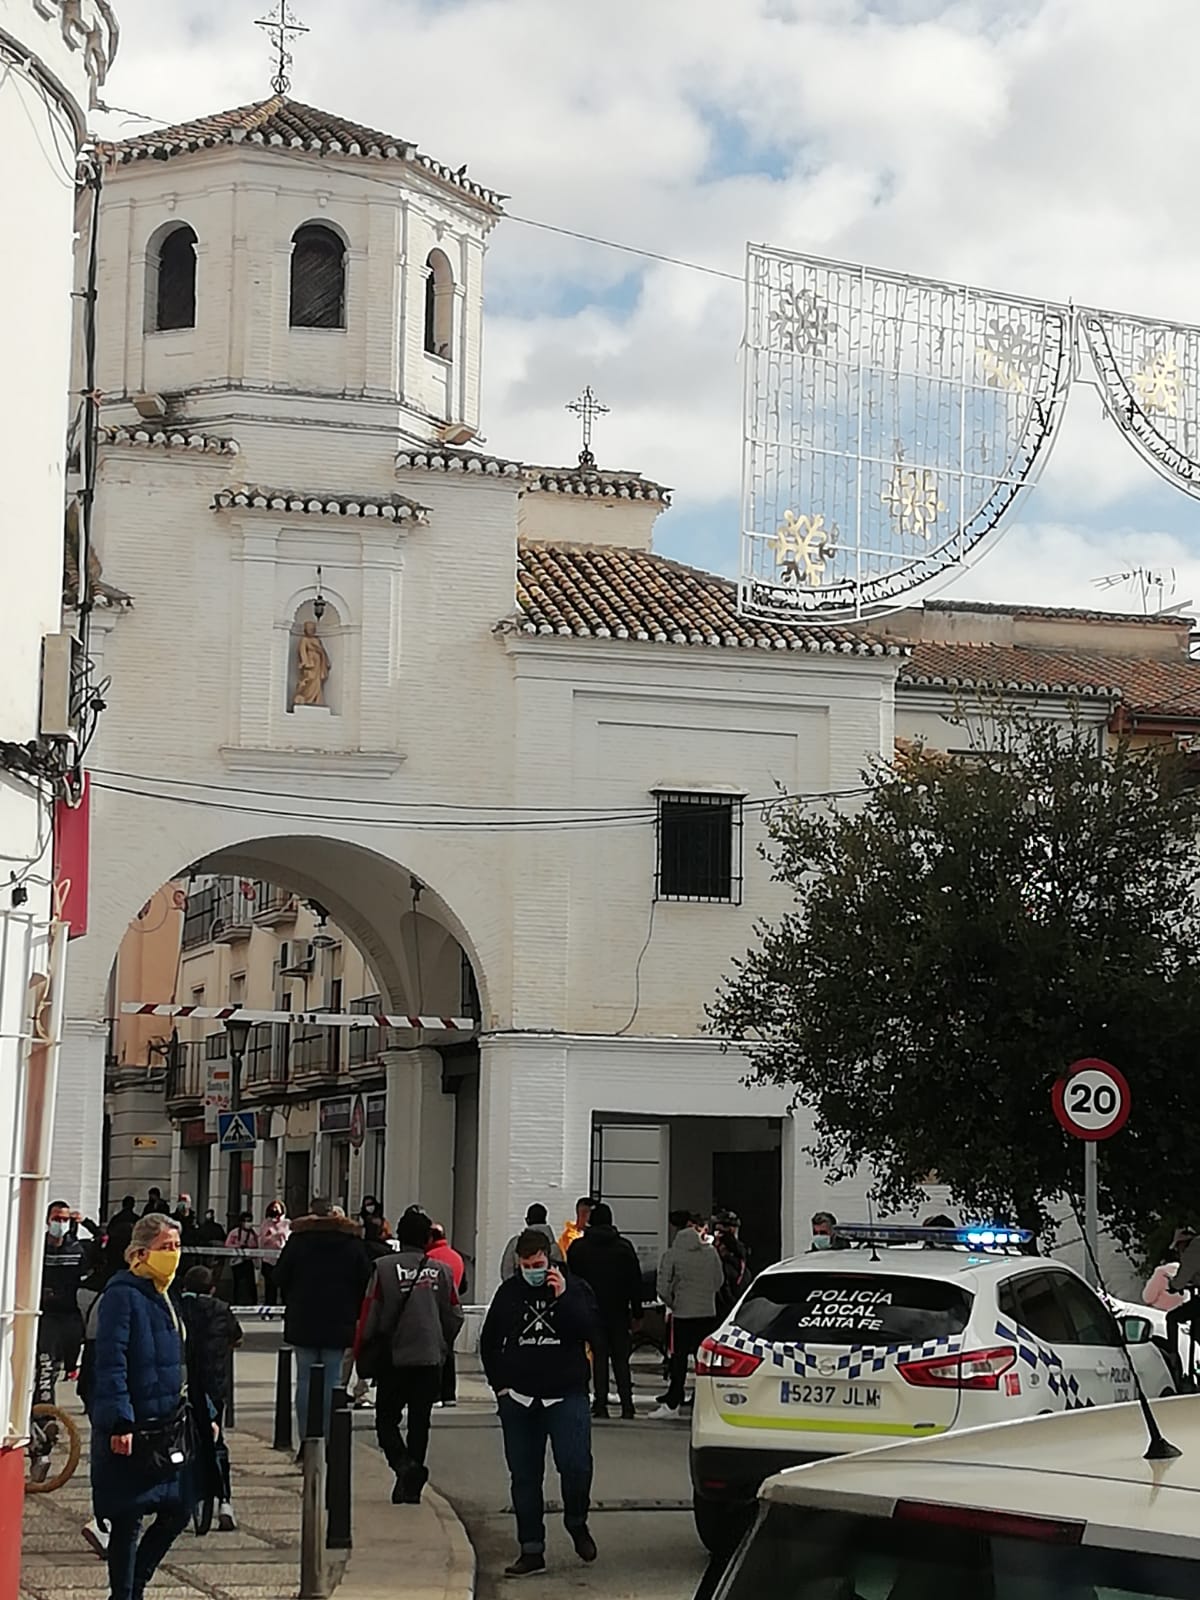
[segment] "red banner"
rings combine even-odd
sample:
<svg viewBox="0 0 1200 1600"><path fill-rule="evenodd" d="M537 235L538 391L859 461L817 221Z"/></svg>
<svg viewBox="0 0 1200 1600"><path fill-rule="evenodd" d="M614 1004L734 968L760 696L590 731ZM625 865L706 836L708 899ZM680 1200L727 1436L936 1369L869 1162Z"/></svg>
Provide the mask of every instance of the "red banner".
<svg viewBox="0 0 1200 1600"><path fill-rule="evenodd" d="M74 807L61 800L55 802L54 821L54 882L60 917L67 923L70 939L87 933L90 856L90 823L91 797L89 775L83 774L81 800Z"/></svg>

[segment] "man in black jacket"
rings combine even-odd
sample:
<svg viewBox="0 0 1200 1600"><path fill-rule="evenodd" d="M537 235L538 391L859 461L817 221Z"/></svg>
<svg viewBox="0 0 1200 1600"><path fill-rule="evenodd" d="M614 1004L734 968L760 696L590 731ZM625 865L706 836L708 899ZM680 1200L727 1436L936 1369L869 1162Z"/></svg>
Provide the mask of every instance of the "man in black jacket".
<svg viewBox="0 0 1200 1600"><path fill-rule="evenodd" d="M609 1366L611 1362L623 1420L635 1418L630 1365L632 1324L640 1322L642 1314L642 1271L633 1245L614 1227L612 1209L603 1201L594 1206L583 1236L570 1245L567 1261L569 1271L590 1285L598 1305L603 1335L593 1349L594 1397L592 1416L606 1421L609 1416Z"/></svg>
<svg viewBox="0 0 1200 1600"><path fill-rule="evenodd" d="M544 1479L546 1444L549 1438L561 1483L564 1523L580 1559L590 1564L598 1555L587 1525L592 1474L587 1347L600 1337L599 1316L591 1288L550 1263L550 1244L543 1232L527 1229L517 1240L518 1272L500 1285L492 1301L480 1336L480 1356L486 1379L497 1396L521 1554L505 1571L506 1576L521 1577L545 1571Z"/></svg>
<svg viewBox="0 0 1200 1600"><path fill-rule="evenodd" d="M274 1285L285 1307L284 1341L296 1351L296 1409L301 1439L305 1436L311 1368L319 1364L324 1367L324 1426L327 1435L333 1390L340 1383L345 1353L353 1345L358 1317L371 1271L371 1261L363 1241L360 1223L336 1212L330 1200L321 1197L312 1201L310 1214L296 1220L275 1266Z"/></svg>

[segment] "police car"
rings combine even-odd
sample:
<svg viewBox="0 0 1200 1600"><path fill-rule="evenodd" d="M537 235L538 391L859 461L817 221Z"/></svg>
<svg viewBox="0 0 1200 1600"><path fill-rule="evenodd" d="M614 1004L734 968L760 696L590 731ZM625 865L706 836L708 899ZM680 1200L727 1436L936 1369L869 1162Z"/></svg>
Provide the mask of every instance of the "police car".
<svg viewBox="0 0 1200 1600"><path fill-rule="evenodd" d="M944 1438L859 1453L779 1474L762 1486L759 1519L718 1589L718 1600L1006 1600L1194 1600L1200 1593L1200 1550L1195 1507L1200 1487L1200 1417L1191 1398L1153 1405L1156 1423L1170 1445L1154 1447L1139 1406L1122 1406L991 1426Z"/></svg>
<svg viewBox="0 0 1200 1600"><path fill-rule="evenodd" d="M1011 1253L1029 1237L1011 1229L844 1228L838 1239L855 1247L781 1262L759 1275L723 1325L699 1351L691 1441L693 1500L698 1534L710 1551L725 1552L740 1537L760 1483L784 1467L903 1439L921 1439L997 1421L1113 1404L1135 1398L1132 1366L1152 1399L1174 1392L1170 1374L1144 1317L1117 1318L1078 1274L1059 1261Z"/></svg>

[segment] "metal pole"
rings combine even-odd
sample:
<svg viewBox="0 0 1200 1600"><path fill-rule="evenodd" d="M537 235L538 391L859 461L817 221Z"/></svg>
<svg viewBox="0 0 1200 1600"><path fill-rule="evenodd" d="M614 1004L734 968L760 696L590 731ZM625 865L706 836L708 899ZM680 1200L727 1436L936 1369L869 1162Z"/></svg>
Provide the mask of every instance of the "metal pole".
<svg viewBox="0 0 1200 1600"><path fill-rule="evenodd" d="M278 1353L275 1399L275 1409L273 1449L290 1452L293 1448L292 1423L292 1349L283 1345Z"/></svg>
<svg viewBox="0 0 1200 1600"><path fill-rule="evenodd" d="M336 1550L352 1549L351 1480L352 1458L352 1413L346 1405L334 1409L331 1414L326 1493L327 1523L326 1548Z"/></svg>
<svg viewBox="0 0 1200 1600"><path fill-rule="evenodd" d="M226 1402L224 1412L223 1425L227 1431L233 1431L236 1426L235 1381L235 1352L232 1346L227 1350L226 1369Z"/></svg>
<svg viewBox="0 0 1200 1600"><path fill-rule="evenodd" d="M228 1207L229 1225L231 1231L239 1226L242 1207L242 1173L243 1151L235 1150L229 1154L229 1203ZM240 1098L242 1054L234 1049L230 1041L230 1111L236 1113L241 1109Z"/></svg>
<svg viewBox="0 0 1200 1600"><path fill-rule="evenodd" d="M310 1368L304 1435L304 1440L325 1439L324 1405L325 1366L319 1363Z"/></svg>
<svg viewBox="0 0 1200 1600"><path fill-rule="evenodd" d="M1098 1289L1097 1274L1093 1261L1098 1262L1099 1253L1098 1178L1098 1147L1096 1142L1088 1140L1084 1146L1085 1183L1084 1204L1084 1228L1088 1245L1085 1275L1088 1282L1092 1287Z"/></svg>
<svg viewBox="0 0 1200 1600"><path fill-rule="evenodd" d="M303 1480L302 1503L300 1600L324 1600L329 1593L324 1534L325 1482L325 1444L323 1438L305 1438L301 1446ZM313 1368L314 1381L321 1368Z"/></svg>

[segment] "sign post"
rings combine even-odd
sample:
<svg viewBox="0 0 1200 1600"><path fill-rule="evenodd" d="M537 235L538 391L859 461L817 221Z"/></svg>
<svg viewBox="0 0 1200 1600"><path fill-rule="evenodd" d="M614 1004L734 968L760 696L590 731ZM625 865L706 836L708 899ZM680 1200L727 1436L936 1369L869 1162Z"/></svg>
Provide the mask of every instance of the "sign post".
<svg viewBox="0 0 1200 1600"><path fill-rule="evenodd" d="M1057 1120L1071 1136L1084 1141L1084 1235L1088 1247L1085 1274L1089 1283L1098 1289L1096 1269L1099 1247L1098 1142L1117 1134L1128 1120L1131 1107L1130 1087L1123 1074L1111 1064L1096 1058L1084 1058L1068 1067L1066 1075L1055 1083L1052 1092L1052 1103Z"/></svg>

